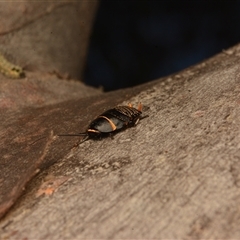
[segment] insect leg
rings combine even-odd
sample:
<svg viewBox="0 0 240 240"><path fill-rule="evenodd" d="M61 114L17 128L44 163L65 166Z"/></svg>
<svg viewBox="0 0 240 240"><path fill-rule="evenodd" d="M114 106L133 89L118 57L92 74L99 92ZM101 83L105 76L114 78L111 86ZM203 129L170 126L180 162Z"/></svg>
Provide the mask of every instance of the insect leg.
<svg viewBox="0 0 240 240"><path fill-rule="evenodd" d="M141 120L145 118L149 117L149 115L144 115L146 116L142 116L138 119Z"/></svg>

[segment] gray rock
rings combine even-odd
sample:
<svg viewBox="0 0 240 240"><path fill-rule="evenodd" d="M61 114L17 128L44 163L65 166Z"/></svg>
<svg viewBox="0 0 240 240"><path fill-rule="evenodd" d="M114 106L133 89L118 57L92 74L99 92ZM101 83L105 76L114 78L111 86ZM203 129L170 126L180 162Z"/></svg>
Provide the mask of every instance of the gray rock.
<svg viewBox="0 0 240 240"><path fill-rule="evenodd" d="M240 80L239 60L240 44L233 48L199 64L176 74L137 87L89 97L76 99L33 110L24 115L28 120L20 126L13 128L9 151L5 158L5 165L16 160L35 163L29 172L41 170L39 174L27 185L25 193L0 224L1 238L30 239L74 239L87 238L118 239L122 238L193 239L240 238L240 213L239 209L240 181L240 144L239 125L240 113L239 108ZM58 138L56 134L67 132L82 132L93 118L106 109L118 104L126 104L131 101L135 105L140 101L144 106L144 114L150 115L136 126L114 136L114 139L108 138L98 141L89 140L76 147L77 138ZM30 146L25 144L38 136L47 136ZM10 120L11 126L19 120L15 119Z"/></svg>

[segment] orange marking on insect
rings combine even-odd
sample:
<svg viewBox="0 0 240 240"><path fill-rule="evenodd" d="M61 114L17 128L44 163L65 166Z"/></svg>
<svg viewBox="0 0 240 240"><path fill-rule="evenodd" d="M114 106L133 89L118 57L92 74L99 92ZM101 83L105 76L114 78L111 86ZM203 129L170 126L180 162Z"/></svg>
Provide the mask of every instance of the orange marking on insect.
<svg viewBox="0 0 240 240"><path fill-rule="evenodd" d="M93 129L88 129L87 132L97 132L98 133L100 131Z"/></svg>
<svg viewBox="0 0 240 240"><path fill-rule="evenodd" d="M99 116L99 118L104 118L105 119L110 123L112 130L113 131L117 129L116 125L108 118L104 116Z"/></svg>
<svg viewBox="0 0 240 240"><path fill-rule="evenodd" d="M138 105L138 110L142 112L142 106L141 101Z"/></svg>

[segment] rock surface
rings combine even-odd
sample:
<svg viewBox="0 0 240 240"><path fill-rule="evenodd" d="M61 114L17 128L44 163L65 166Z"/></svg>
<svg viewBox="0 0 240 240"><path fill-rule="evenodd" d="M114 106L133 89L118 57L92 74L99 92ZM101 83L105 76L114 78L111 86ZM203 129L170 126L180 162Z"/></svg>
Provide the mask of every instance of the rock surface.
<svg viewBox="0 0 240 240"><path fill-rule="evenodd" d="M29 71L36 71L44 73L51 72L56 72L63 75L65 74L69 75L73 78L81 78L86 56L90 33L98 1L36 1L26 0L18 3L9 1L4 1L0 3L0 51L7 59Z"/></svg>
<svg viewBox="0 0 240 240"><path fill-rule="evenodd" d="M240 44L204 62L178 73L132 89L126 89L99 95L65 101L36 109L32 108L16 114L9 113L7 122L1 119L5 124L0 131L3 141L1 148L1 169L5 166L4 177L10 181L15 178L15 170L29 176L39 173L25 188L25 193L0 222L1 238L10 239L48 239L113 238L204 239L229 239L240 238L240 212L239 208L240 182L240 136L239 132L240 106L240 69L239 64ZM89 140L76 147L77 138L58 138L56 134L68 132L82 132L93 118L105 110L115 105L131 102L135 105L141 101L144 106L143 112L150 116L141 121L137 126L115 135L114 139L108 138L101 141ZM42 136L47 138L28 144ZM9 193L13 193L20 186L16 185ZM2 187L6 181L0 181ZM24 164L31 167L22 168Z"/></svg>

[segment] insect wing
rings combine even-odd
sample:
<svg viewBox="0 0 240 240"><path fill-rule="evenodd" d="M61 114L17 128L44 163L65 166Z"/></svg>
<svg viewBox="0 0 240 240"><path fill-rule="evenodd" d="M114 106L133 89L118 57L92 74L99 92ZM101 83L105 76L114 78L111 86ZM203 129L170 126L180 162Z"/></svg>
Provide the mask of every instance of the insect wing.
<svg viewBox="0 0 240 240"><path fill-rule="evenodd" d="M90 124L88 129L93 129L98 131L102 133L109 133L115 130L114 128L115 127L111 125L108 119L104 116L100 116L97 118Z"/></svg>

